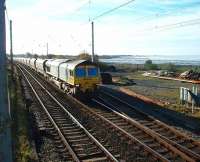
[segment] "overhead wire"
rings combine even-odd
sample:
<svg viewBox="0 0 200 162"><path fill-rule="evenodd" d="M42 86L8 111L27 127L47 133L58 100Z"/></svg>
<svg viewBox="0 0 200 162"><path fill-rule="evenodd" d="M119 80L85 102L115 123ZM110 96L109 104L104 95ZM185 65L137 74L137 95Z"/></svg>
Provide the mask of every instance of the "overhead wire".
<svg viewBox="0 0 200 162"><path fill-rule="evenodd" d="M92 18L92 22L93 21L100 18L101 17L102 17L109 14L109 13L114 12L114 11L119 9L130 4L131 3L135 1L136 0L131 0L126 2L122 4L121 4L118 6L109 10L102 13Z"/></svg>
<svg viewBox="0 0 200 162"><path fill-rule="evenodd" d="M200 19L198 18L196 19L188 20L176 23L159 26L156 26L152 28L146 29L144 30L147 31L153 31L151 30L159 31L172 29L177 28L188 26L200 24ZM126 6L135 1L136 0L131 0L129 1L124 3L119 5L120 6L115 7L100 14L92 18L89 17L89 21L82 24L80 24L82 25L80 26L85 25L91 22L92 21L96 20L113 12L116 10L117 10L125 6ZM160 17L162 15L157 13L156 12L156 17ZM171 12L167 11L169 12L163 13L168 15L173 12L169 11ZM91 7L90 4L91 6L91 1L89 0L89 7Z"/></svg>
<svg viewBox="0 0 200 162"><path fill-rule="evenodd" d="M193 25L200 24L200 18L196 18L198 19L194 19L180 22L166 25L159 26L155 26L152 28L146 29L143 31L151 31L153 30L157 31L168 30L170 29L183 27ZM90 23L92 21L94 21L103 17L117 10L130 4L136 0L130 0L126 2L121 4L120 5L108 10L97 15L98 16L91 17L90 12L89 15L89 20L87 22L80 24L81 26ZM89 5L89 10L91 10L91 0L87 0L87 2L77 8L68 15L74 15L82 9L87 5ZM71 34L70 36L72 40L73 38L74 43L78 44L79 47L80 45L80 43L77 43L77 40L75 40L73 35ZM6 9L6 16L8 21L10 21L7 8ZM159 14L155 14L157 18L157 16L162 16ZM169 12L168 12L164 14L169 14Z"/></svg>
<svg viewBox="0 0 200 162"><path fill-rule="evenodd" d="M135 1L136 0L130 0L126 2L121 4L118 6L113 8L98 15L92 18L91 17L89 14L89 19L88 21L81 24L79 25L81 26L86 25L91 22L95 20L99 19L99 18L109 14L109 13L114 12L114 11L119 9L130 4L131 3ZM72 12L72 15L75 14L88 4L89 6L89 11L91 8L91 2L92 4L91 0L88 0L88 1L78 8ZM70 37L72 38L72 33Z"/></svg>
<svg viewBox="0 0 200 162"><path fill-rule="evenodd" d="M70 12L68 16L71 16L76 14L87 5L90 3L90 0L87 0L87 2L73 10L73 11Z"/></svg>
<svg viewBox="0 0 200 162"><path fill-rule="evenodd" d="M176 23L164 25L158 26L154 26L154 27L143 30L144 32L147 31L160 31L167 30L171 29L184 27L193 25L197 25L200 24L200 18L195 18L197 19L194 19L183 21Z"/></svg>

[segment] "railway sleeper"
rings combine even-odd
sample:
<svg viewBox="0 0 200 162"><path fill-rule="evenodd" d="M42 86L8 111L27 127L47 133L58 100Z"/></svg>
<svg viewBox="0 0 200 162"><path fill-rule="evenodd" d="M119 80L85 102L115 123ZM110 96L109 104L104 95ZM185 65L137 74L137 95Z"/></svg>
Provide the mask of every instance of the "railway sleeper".
<svg viewBox="0 0 200 162"><path fill-rule="evenodd" d="M97 150L89 152L88 153L85 149L84 153L83 151L79 151L75 153L79 156L80 159L88 159L86 157L92 156L90 157L95 157L95 154L97 156L98 155L105 156L101 150L95 151Z"/></svg>
<svg viewBox="0 0 200 162"><path fill-rule="evenodd" d="M82 162L107 162L107 160L108 162L107 157L98 157L94 158L82 160Z"/></svg>
<svg viewBox="0 0 200 162"><path fill-rule="evenodd" d="M154 141L154 139L151 139L147 138L149 139L145 139L144 138L143 143L148 144L155 142Z"/></svg>
<svg viewBox="0 0 200 162"><path fill-rule="evenodd" d="M73 130L71 131L75 130L79 130L80 129L76 124L72 125L74 124L68 124L70 123L66 124L68 123L64 123L60 124L60 125L63 130L65 129L66 130Z"/></svg>
<svg viewBox="0 0 200 162"><path fill-rule="evenodd" d="M142 136L144 137L139 138L141 137L137 138L144 143L146 144L148 144L144 142L146 141L150 143L149 141L152 139L152 142L157 142L151 138L150 138L146 136Z"/></svg>
<svg viewBox="0 0 200 162"><path fill-rule="evenodd" d="M64 115L58 114L54 115L53 114L53 118L56 120L65 121L69 121L67 119L62 116Z"/></svg>
<svg viewBox="0 0 200 162"><path fill-rule="evenodd" d="M70 136L75 135L79 135L83 134L83 131L82 130L78 131L75 131L63 130L63 133L66 135Z"/></svg>
<svg viewBox="0 0 200 162"><path fill-rule="evenodd" d="M191 144L193 143L189 141L185 141L185 142L181 144L189 149L193 150L194 148L198 148L200 152L200 148L199 147L194 145L195 144Z"/></svg>
<svg viewBox="0 0 200 162"><path fill-rule="evenodd" d="M66 127L67 122L65 121L56 121L56 122L59 127L63 127L64 124ZM73 126L71 127L75 127L77 126ZM70 127L70 126L69 125L69 127Z"/></svg>
<svg viewBox="0 0 200 162"><path fill-rule="evenodd" d="M162 128L162 126L155 124L151 126L149 126L149 128L155 130L153 129L157 129Z"/></svg>
<svg viewBox="0 0 200 162"><path fill-rule="evenodd" d="M56 128L52 127L47 127L44 129L48 132L51 132Z"/></svg>
<svg viewBox="0 0 200 162"><path fill-rule="evenodd" d="M95 152L99 151L99 150L96 145L92 144L94 145L82 147L73 147L74 151L77 152L87 152L85 153L90 152Z"/></svg>
<svg viewBox="0 0 200 162"><path fill-rule="evenodd" d="M56 109L52 109L54 110L50 109L52 115L56 115L60 113L57 111L61 108L59 107Z"/></svg>
<svg viewBox="0 0 200 162"><path fill-rule="evenodd" d="M137 136L143 134L143 131L141 130L133 130L135 131L130 131L129 133L134 136Z"/></svg>
<svg viewBox="0 0 200 162"><path fill-rule="evenodd" d="M141 118L137 119L133 119L143 125L153 125L155 123L152 123L152 121L140 119Z"/></svg>
<svg viewBox="0 0 200 162"><path fill-rule="evenodd" d="M55 146L60 150L65 149L65 146L63 144L59 144Z"/></svg>
<svg viewBox="0 0 200 162"><path fill-rule="evenodd" d="M183 160L178 156L174 154L173 154L170 152L167 153L166 154L165 152L164 157L170 161L177 162L183 162L181 161L185 162L185 160Z"/></svg>
<svg viewBox="0 0 200 162"><path fill-rule="evenodd" d="M66 134L67 138L67 139L71 140L72 139L80 139L89 138L84 134L80 134L82 135L75 135L67 136ZM64 133L64 135L65 135L65 134Z"/></svg>
<svg viewBox="0 0 200 162"><path fill-rule="evenodd" d="M156 150L156 148L159 149L160 148L160 144L156 143L149 143L148 146L153 149Z"/></svg>
<svg viewBox="0 0 200 162"><path fill-rule="evenodd" d="M159 132L160 135L161 132L165 132L166 133L167 132L166 128L162 127L161 127L157 129L153 129L153 131L158 132Z"/></svg>
<svg viewBox="0 0 200 162"><path fill-rule="evenodd" d="M90 143L73 143L71 146L75 148L88 147L90 147L94 145L94 143L92 142L88 142Z"/></svg>
<svg viewBox="0 0 200 162"><path fill-rule="evenodd" d="M178 138L174 141L177 141L175 142L181 145L183 145L184 142L185 144L185 139L181 138L176 137Z"/></svg>
<svg viewBox="0 0 200 162"><path fill-rule="evenodd" d="M113 115L110 111L109 113L100 112L96 114L106 117L108 119L113 119L118 118L119 120L119 117L114 114Z"/></svg>
<svg viewBox="0 0 200 162"><path fill-rule="evenodd" d="M60 138L60 140L55 139L57 140L54 140L54 143L57 145L62 145L63 144Z"/></svg>
<svg viewBox="0 0 200 162"><path fill-rule="evenodd" d="M125 128L123 127L129 125L129 124L125 122L121 122L119 123L113 123L115 124L119 127L123 129Z"/></svg>
<svg viewBox="0 0 200 162"><path fill-rule="evenodd" d="M174 136L174 134L171 134L173 133L166 131L168 130L162 130L164 131L160 131L159 134L164 137L168 138L172 136Z"/></svg>
<svg viewBox="0 0 200 162"><path fill-rule="evenodd" d="M64 147L63 149L58 149L58 153L62 154L61 155L61 156L66 155L66 151L68 155L68 151L69 152L68 148ZM69 155L70 157L72 156L70 155Z"/></svg>
<svg viewBox="0 0 200 162"><path fill-rule="evenodd" d="M198 154L200 154L200 148L197 146L196 146L192 148L192 151Z"/></svg>
<svg viewBox="0 0 200 162"><path fill-rule="evenodd" d="M50 132L52 136L57 136L58 134L57 130L55 129L51 129Z"/></svg>
<svg viewBox="0 0 200 162"><path fill-rule="evenodd" d="M142 125L146 125L144 126L151 128L152 127L157 123L154 122L148 122Z"/></svg>
<svg viewBox="0 0 200 162"><path fill-rule="evenodd" d="M62 118L63 119L58 118L54 118L55 122L60 125L67 123L69 122L67 120Z"/></svg>
<svg viewBox="0 0 200 162"><path fill-rule="evenodd" d="M81 128L76 125L72 125L64 123L62 124L60 124L60 125L63 131L64 130L74 131L81 130L79 129Z"/></svg>
<svg viewBox="0 0 200 162"><path fill-rule="evenodd" d="M87 142L88 144L88 141L89 143L88 138L83 138L81 139L69 139L70 144L71 143L76 143L74 142L79 143L82 142L80 143Z"/></svg>
<svg viewBox="0 0 200 162"><path fill-rule="evenodd" d="M171 140L173 141L176 141L177 137L178 136L174 135L167 138Z"/></svg>
<svg viewBox="0 0 200 162"><path fill-rule="evenodd" d="M115 118L113 119L105 118L113 122L114 123L120 123L125 122L125 120L120 118Z"/></svg>
<svg viewBox="0 0 200 162"><path fill-rule="evenodd" d="M135 131L136 129L132 127L134 126L131 125L127 125L122 127L124 128L123 129L127 130L131 130L132 132L132 130Z"/></svg>
<svg viewBox="0 0 200 162"><path fill-rule="evenodd" d="M87 140L89 139L83 140L85 139L81 140L76 140L78 141L75 140L71 142L70 141L68 141L72 144L70 145L75 147L79 145L81 146L82 145L92 145L93 143L94 142Z"/></svg>
<svg viewBox="0 0 200 162"><path fill-rule="evenodd" d="M100 158L106 158L106 159L108 158L104 156L106 155L102 152L98 152L96 153L92 153L88 155L83 155L85 154L79 155L79 156L82 161L88 161L89 159L89 162L93 162L93 159Z"/></svg>
<svg viewBox="0 0 200 162"><path fill-rule="evenodd" d="M169 151L167 149L163 148L164 149L159 149L156 151L160 154L165 154Z"/></svg>

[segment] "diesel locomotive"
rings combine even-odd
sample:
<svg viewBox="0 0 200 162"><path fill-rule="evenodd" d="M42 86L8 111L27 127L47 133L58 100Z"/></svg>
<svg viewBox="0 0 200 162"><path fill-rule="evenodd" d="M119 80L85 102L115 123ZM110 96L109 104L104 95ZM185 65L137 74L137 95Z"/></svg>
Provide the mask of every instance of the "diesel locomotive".
<svg viewBox="0 0 200 162"><path fill-rule="evenodd" d="M37 72L43 75L47 80L51 81L55 84L61 89L67 93L76 96L90 96L95 94L97 90L97 85L100 84L101 80L100 71L99 67L94 63L88 60L79 60L57 59L46 59L24 58L17 58L17 57L13 59L15 61L26 65L33 69Z"/></svg>

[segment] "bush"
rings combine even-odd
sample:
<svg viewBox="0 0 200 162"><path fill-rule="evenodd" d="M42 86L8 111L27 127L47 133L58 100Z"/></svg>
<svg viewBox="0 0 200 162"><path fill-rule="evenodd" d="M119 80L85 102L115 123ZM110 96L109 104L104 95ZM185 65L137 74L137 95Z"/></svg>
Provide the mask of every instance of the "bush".
<svg viewBox="0 0 200 162"><path fill-rule="evenodd" d="M177 70L177 69L176 65L175 65L171 63L169 63L166 68L166 70L170 71L171 72L176 72Z"/></svg>
<svg viewBox="0 0 200 162"><path fill-rule="evenodd" d="M85 52L81 53L77 56L77 59L89 60L92 61L92 57L89 53ZM98 55L95 55L94 57L94 61L97 62L99 61Z"/></svg>
<svg viewBox="0 0 200 162"><path fill-rule="evenodd" d="M152 64L152 60L146 60L145 64L148 64L146 65L151 64Z"/></svg>
<svg viewBox="0 0 200 162"><path fill-rule="evenodd" d="M91 56L87 53L83 52L85 53L80 53L77 57L77 59L79 59L82 60L80 59L86 60L90 60L91 62Z"/></svg>
<svg viewBox="0 0 200 162"><path fill-rule="evenodd" d="M158 66L157 65L152 63L152 60L147 60L144 65L145 69L148 70L158 70Z"/></svg>

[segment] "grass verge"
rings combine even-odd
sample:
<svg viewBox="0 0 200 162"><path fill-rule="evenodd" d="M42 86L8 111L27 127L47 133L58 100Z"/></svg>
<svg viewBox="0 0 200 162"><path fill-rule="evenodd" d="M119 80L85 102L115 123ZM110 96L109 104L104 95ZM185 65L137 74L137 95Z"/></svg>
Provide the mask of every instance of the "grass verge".
<svg viewBox="0 0 200 162"><path fill-rule="evenodd" d="M22 93L20 83L18 77L15 77L15 80L12 80L9 71L8 73L8 82L10 94L11 107L12 115L12 132L13 144L13 148L14 156L13 154L14 160L16 162L27 162L34 161L32 156L33 149L32 151L31 145L29 141L29 127L28 110L27 110L24 102L22 96L23 96Z"/></svg>

